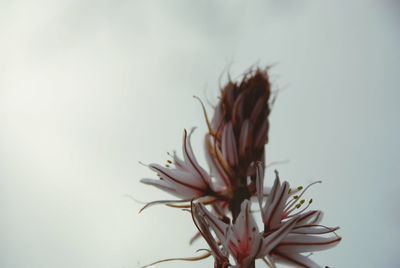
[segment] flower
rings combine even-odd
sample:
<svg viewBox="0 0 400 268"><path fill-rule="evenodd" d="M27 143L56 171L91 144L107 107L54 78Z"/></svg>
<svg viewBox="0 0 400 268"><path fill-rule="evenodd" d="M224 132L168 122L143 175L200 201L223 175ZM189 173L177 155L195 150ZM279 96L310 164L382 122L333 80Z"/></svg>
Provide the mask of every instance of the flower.
<svg viewBox="0 0 400 268"><path fill-rule="evenodd" d="M176 196L180 200L161 200L148 203L143 209L154 204L166 204L173 207L190 208L192 219L199 232L190 241L203 236L209 247L205 254L195 257L166 259L154 263L175 260L195 261L214 256L214 268L255 268L255 259L261 259L270 267L276 267L276 263L285 263L299 267L320 267L308 257L314 252L327 249L335 246L342 240L336 233L339 227L331 228L320 224L323 213L317 210L307 211L313 200L306 202L302 197L309 188L317 182L311 184L306 187L291 188L288 182L281 182L277 171L273 187L264 191L265 145L268 141L270 107L275 99L271 99L271 88L266 70L255 68L245 74L240 82L229 81L221 92L221 99L210 122L203 103L199 99L202 106L209 132L205 136L206 159L210 170L209 173L199 164L192 149L190 141L193 130L188 133L184 131L182 150L183 158L179 158L175 152L165 166L153 163L147 166L158 175L159 179L144 178L141 183L151 185ZM260 229L250 209L252 196L257 196L263 228ZM211 210L206 209L206 205L211 205Z"/></svg>
<svg viewBox="0 0 400 268"><path fill-rule="evenodd" d="M304 254L331 248L337 245L342 239L335 233L339 228L332 228L321 225L322 212L317 210L306 211L308 206L297 212L304 203L302 196L312 184L304 188L300 187L291 191L288 181L281 183L277 171L276 178L273 186L264 204L263 197L259 200L261 211L261 217L264 224L264 229L261 233L250 210L251 202L245 199L241 205L241 211L233 225L216 216L205 208L202 203L192 203L192 215L195 223L201 234L206 240L217 263L226 262L231 255L235 261L235 267L242 268L249 267L257 259L263 259L269 266L274 267L276 263L284 263L297 266L314 268L321 267ZM262 181L263 171L258 165L257 176L257 182ZM219 242L211 234L214 233ZM259 196L263 196L260 192L258 191Z"/></svg>
<svg viewBox="0 0 400 268"><path fill-rule="evenodd" d="M241 206L241 212L234 224L229 224L218 218L206 209L202 203L192 203L192 213L194 221L199 231L210 246L211 252L215 259L216 267L224 267L220 265L229 262L229 256L233 257L236 263L233 267L246 268L253 262L262 244L262 235L259 231L254 218L250 212L250 200L245 200ZM217 243L210 231L214 232L219 241Z"/></svg>
<svg viewBox="0 0 400 268"><path fill-rule="evenodd" d="M141 182L145 184L154 186L162 190L172 194L181 199L182 200L164 200L151 202L146 205L142 210L150 205L162 203L166 203L189 202L194 199L203 199L204 202L212 202L217 199L225 197L227 188L224 183L212 178L198 162L193 152L190 140L190 139L194 129L188 134L186 130L184 130L182 150L183 155L183 159L178 157L175 152L172 156L172 161L168 160L166 167L153 163L148 165L151 170L157 173L160 179L155 179L147 178L141 179Z"/></svg>
<svg viewBox="0 0 400 268"><path fill-rule="evenodd" d="M164 200L152 202L146 205L145 208L152 204L180 202L188 202L194 199L200 199L206 203L214 202L214 210L219 210L222 214L226 214L228 209L232 212L234 219L239 214L242 201L255 194L255 167L257 162L264 162L264 146L268 139L268 130L269 126L268 117L270 111L269 100L271 92L267 72L257 69L246 73L241 82L235 83L230 80L222 90L221 100L215 109L215 113L211 122L208 119L204 106L201 101L209 130L205 137L206 153L206 159L210 169L210 173L198 164L190 143L191 131L188 135L185 129L182 150L184 159L180 159L175 152L165 167L154 163L147 166L160 176L160 180L148 178L142 179L142 183L154 186L179 198L181 200ZM246 183L250 177L251 184Z"/></svg>
<svg viewBox="0 0 400 268"><path fill-rule="evenodd" d="M263 235L264 239L263 245L260 251L261 256L263 255L275 261L303 267L320 267L302 253L319 251L331 248L337 245L342 239L335 233L340 227L331 228L320 224L323 213L317 210L306 211L309 206L313 201L310 199L307 206L298 211L305 203L305 199L300 199L313 183L304 188L300 187L292 191L288 182L281 182L277 171L274 184L263 206L262 187L258 187L258 194L264 229ZM257 180L263 180L259 176ZM262 186L262 183L257 184ZM263 173L259 171L258 174Z"/></svg>

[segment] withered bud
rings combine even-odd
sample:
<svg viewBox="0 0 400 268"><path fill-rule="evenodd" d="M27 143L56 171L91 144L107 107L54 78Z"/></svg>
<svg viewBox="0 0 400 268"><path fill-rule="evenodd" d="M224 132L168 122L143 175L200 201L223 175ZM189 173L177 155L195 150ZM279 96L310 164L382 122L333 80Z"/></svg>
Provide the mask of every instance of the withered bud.
<svg viewBox="0 0 400 268"><path fill-rule="evenodd" d="M221 156L219 162L225 169L227 176L244 179L248 176L254 176L255 169L254 164L258 162L264 163L264 147L268 140L268 135L269 125L268 116L270 112L270 105L271 87L268 76L267 71L257 68L246 73L240 82L230 81L222 88L220 101L215 109L215 113L212 119L210 133L209 137L211 138L209 149L220 152ZM217 153L209 152L216 155Z"/></svg>

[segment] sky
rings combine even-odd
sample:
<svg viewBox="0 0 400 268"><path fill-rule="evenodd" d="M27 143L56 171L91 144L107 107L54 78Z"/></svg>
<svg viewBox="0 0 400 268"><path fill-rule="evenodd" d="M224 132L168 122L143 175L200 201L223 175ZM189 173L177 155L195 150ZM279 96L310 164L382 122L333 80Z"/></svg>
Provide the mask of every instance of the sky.
<svg viewBox="0 0 400 268"><path fill-rule="evenodd" d="M313 1L309 0L203 1L123 1L98 0L22 1L0 2L0 266L7 268L135 268L163 258L194 256L197 249L207 247L202 241L188 247L188 241L196 231L187 212L160 206L138 213L142 205L134 202L127 195L146 202L170 197L156 189L140 184L139 179L155 177L152 172L139 163L164 163L168 152L180 149L184 128L198 127L193 136L193 147L204 164L202 140L206 129L201 109L193 94L214 105L221 86L227 81L226 72L236 79L250 66L271 66L270 77L278 96L271 115L270 141L266 148L267 162L289 160L286 164L276 166L282 177L295 185L305 185L318 179L324 182L308 192L314 200L313 208L324 210L324 225L341 227L342 243L332 250L316 253L311 257L323 266L336 267L395 267L399 265L397 248L400 237L400 207L397 196L400 185L400 145L399 104L400 64L400 2L395 0ZM211 267L212 260L193 263L165 263L156 267ZM272 184L272 169L267 171L266 184Z"/></svg>

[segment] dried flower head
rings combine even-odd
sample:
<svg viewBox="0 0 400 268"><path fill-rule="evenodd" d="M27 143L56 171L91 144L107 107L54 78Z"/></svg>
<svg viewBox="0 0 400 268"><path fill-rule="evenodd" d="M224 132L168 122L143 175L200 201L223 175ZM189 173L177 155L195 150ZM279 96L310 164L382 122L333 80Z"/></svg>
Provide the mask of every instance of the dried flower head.
<svg viewBox="0 0 400 268"><path fill-rule="evenodd" d="M256 163L265 163L265 153L264 148L268 140L270 105L271 87L266 70L257 69L247 72L240 82L229 81L226 86L222 89L220 101L216 107L212 122L208 122L209 132L206 136L206 148L208 163L210 164L212 174L230 186L230 190L234 193L230 202L230 210L237 216L239 212L241 201L250 197L255 193L255 171Z"/></svg>

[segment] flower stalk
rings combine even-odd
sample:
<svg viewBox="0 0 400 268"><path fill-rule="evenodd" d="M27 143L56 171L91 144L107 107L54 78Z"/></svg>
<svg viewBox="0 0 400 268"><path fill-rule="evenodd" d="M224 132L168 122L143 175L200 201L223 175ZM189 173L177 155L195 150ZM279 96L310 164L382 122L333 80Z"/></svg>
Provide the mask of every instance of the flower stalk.
<svg viewBox="0 0 400 268"><path fill-rule="evenodd" d="M192 132L183 131L182 159L174 152L165 166L153 163L147 166L158 175L159 179L148 178L142 179L142 183L156 187L175 196L176 200L162 200L150 202L142 210L152 205L163 204L173 207L189 209L194 224L198 231L196 238L201 237L207 242L209 249L204 256L189 258L175 258L162 261L177 260L195 261L212 255L215 268L255 268L256 259L263 260L267 266L276 268L276 264L283 263L298 267L321 267L305 255L315 251L324 250L335 246L342 240L336 233L338 227L331 228L320 224L323 212L316 210L308 210L312 203L312 199L307 201L302 197L314 183L306 187L291 188L289 182L282 182L277 171L275 173L275 180L269 191L264 189L265 147L269 140L268 133L270 124L268 119L271 109L271 87L267 70L256 68L244 74L240 81L230 81L222 88L220 100L210 121L205 108L200 99L208 128L205 138L205 150L208 169L199 164L191 145ZM254 198L260 209L258 214L252 213L251 208ZM262 229L257 225L255 215L259 216L263 224Z"/></svg>

